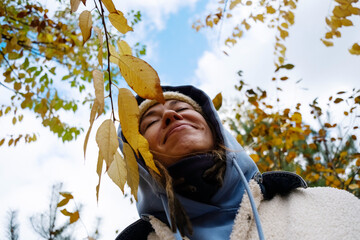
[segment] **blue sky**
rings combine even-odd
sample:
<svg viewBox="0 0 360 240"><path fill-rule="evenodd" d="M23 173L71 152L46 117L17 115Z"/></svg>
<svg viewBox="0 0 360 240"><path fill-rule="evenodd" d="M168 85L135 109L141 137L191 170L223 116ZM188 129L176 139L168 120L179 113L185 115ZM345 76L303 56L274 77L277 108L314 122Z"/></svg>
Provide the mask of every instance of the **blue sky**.
<svg viewBox="0 0 360 240"><path fill-rule="evenodd" d="M260 86L268 91L269 95L275 97L274 89L277 85L283 88L282 98L288 107L294 107L299 100L305 106L317 96L320 102L326 102L328 97L340 90L348 90L359 85L360 67L360 57L350 55L347 50L355 41L360 39L359 19L354 20L354 27L342 30L342 38L335 41L335 47L327 48L319 41L326 31L325 18L333 6L330 0L300 1L296 14L295 23L290 32L290 36L287 41L288 51L288 61L296 66L289 74L290 80L276 85L270 81L274 73L273 58L273 49L274 39L273 32L261 25L252 28L236 46L230 49L224 47L218 40L219 32L207 30L198 32L191 28L192 23L216 6L217 1L193 0L170 0L147 1L143 0L121 1L114 0L117 8L124 11L133 9L142 11L143 19L127 38L130 45L139 42L147 44L147 55L143 58L156 69L163 84L173 85L192 84L204 90L212 97L221 91L226 99L240 98L232 88L237 82L236 72L243 69L245 80L253 86ZM82 147L85 133L76 141L64 144L38 122L29 112L23 124L12 127L8 118L0 118L0 134L23 132L34 129L41 135L36 143L26 145L21 143L15 148L0 147L0 203L0 221L5 223L7 209L18 209L21 222L21 238L36 239L32 232L28 217L33 213L43 211L47 206L51 184L58 181L64 182L64 190L72 192L77 202L84 203L83 223L91 231L97 215L103 218L101 227L102 239L114 239L116 230L120 230L138 218L135 209L105 174L102 179L99 204L96 203L95 190L98 181L96 173L97 147L95 141L95 131L101 122L110 116L105 116L96 121L89 141L86 161L84 163ZM81 124L87 131L89 115L89 109L79 109L76 115L63 115L69 120ZM0 88L0 103L7 101L7 90ZM79 238L85 237L86 230L79 225ZM3 225L0 223L0 238L3 238ZM231 19L224 24L225 32ZM298 79L303 79L300 84L294 84ZM230 56L223 55L223 50L227 51ZM225 34L221 32L220 37L224 38ZM53 1L43 1L49 4Z"/></svg>

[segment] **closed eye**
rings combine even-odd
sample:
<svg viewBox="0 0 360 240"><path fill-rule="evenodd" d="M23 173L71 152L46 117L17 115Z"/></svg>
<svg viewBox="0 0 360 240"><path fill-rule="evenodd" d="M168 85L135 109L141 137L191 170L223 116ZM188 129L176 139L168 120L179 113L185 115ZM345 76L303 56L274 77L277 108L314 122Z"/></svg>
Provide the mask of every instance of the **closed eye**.
<svg viewBox="0 0 360 240"><path fill-rule="evenodd" d="M190 109L186 107L182 107L184 108L180 108L174 111L178 112Z"/></svg>
<svg viewBox="0 0 360 240"><path fill-rule="evenodd" d="M146 126L145 125L144 132L152 125L158 121L160 120L152 120L154 121L150 121Z"/></svg>

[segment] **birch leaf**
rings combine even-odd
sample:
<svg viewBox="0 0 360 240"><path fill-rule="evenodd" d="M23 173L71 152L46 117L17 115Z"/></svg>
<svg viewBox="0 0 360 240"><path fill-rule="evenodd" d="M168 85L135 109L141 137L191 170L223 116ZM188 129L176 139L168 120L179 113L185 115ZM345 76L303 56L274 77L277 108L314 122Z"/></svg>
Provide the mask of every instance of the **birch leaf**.
<svg viewBox="0 0 360 240"><path fill-rule="evenodd" d="M102 171L103 165L103 158L100 151L99 152L97 166L96 172L97 172L99 178L98 185L96 187L96 193L97 203L99 198L99 193L101 178Z"/></svg>
<svg viewBox="0 0 360 240"><path fill-rule="evenodd" d="M80 14L79 19L79 27L80 27L83 38L83 45L84 45L86 41L90 38L91 34L92 24L92 19L91 12L87 10L85 10Z"/></svg>
<svg viewBox="0 0 360 240"><path fill-rule="evenodd" d="M98 37L98 39L100 44L97 59L98 57L98 61L101 68L103 67L103 51L102 53L103 45L103 36L101 31L102 30L95 26L93 28L96 33Z"/></svg>
<svg viewBox="0 0 360 240"><path fill-rule="evenodd" d="M76 12L79 6L80 2L80 0L70 0L71 10L72 13Z"/></svg>
<svg viewBox="0 0 360 240"><path fill-rule="evenodd" d="M90 126L87 132L84 142L84 148L83 146L84 154L84 160L86 155L86 150L89 137L93 124L93 123L95 119L97 111L98 113L99 103L96 101L95 100L91 110L90 117Z"/></svg>
<svg viewBox="0 0 360 240"><path fill-rule="evenodd" d="M104 100L104 80L103 73L100 71L96 69L92 71L93 78L93 82L95 90L95 94L96 100L99 104L98 115L102 115L101 114L104 110L105 103Z"/></svg>
<svg viewBox="0 0 360 240"><path fill-rule="evenodd" d="M139 123L139 109L136 100L131 91L125 88L121 88L119 91L118 100L119 118L123 133L126 139L134 150L138 157L138 151L141 154L147 166L152 169L158 173L159 172L154 163L152 155L149 150L149 146L147 140L140 134L138 129Z"/></svg>
<svg viewBox="0 0 360 240"><path fill-rule="evenodd" d="M127 19L126 19L121 11L116 10L116 12L111 12L109 15L109 19L111 23L120 33L124 34L128 32L129 31L133 31L132 27L130 27L127 23Z"/></svg>
<svg viewBox="0 0 360 240"><path fill-rule="evenodd" d="M153 160L153 156L150 151L148 142L140 133L138 136L138 140L139 146L138 150L143 158L145 162L146 166L147 166L151 169L160 174L160 173L155 164Z"/></svg>
<svg viewBox="0 0 360 240"><path fill-rule="evenodd" d="M137 94L143 98L150 99L154 99L161 103L165 103L165 101L162 93L162 89L160 85L160 80L158 75L156 71L146 62L138 58L128 55L124 55L119 58L118 64L122 75L128 84Z"/></svg>
<svg viewBox="0 0 360 240"><path fill-rule="evenodd" d="M120 154L121 153L117 152L115 154L114 160L111 164L107 172L107 173L114 183L119 186L119 187L124 194L124 186L126 182L127 176L127 168L125 160Z"/></svg>
<svg viewBox="0 0 360 240"><path fill-rule="evenodd" d="M119 145L115 127L113 123L109 118L102 123L97 131L96 136L96 141L99 147L100 152L106 163L106 170L109 167L114 159L115 152L116 152Z"/></svg>
<svg viewBox="0 0 360 240"><path fill-rule="evenodd" d="M140 134L138 129L139 125L139 110L137 102L134 96L129 89L124 88L120 88L118 96L118 110L120 122L124 136L134 150L138 149L138 141L137 136Z"/></svg>
<svg viewBox="0 0 360 240"><path fill-rule="evenodd" d="M108 45L110 54L110 61L113 63L118 64L118 62L120 58L120 56L118 52L117 52L115 47L111 45Z"/></svg>
<svg viewBox="0 0 360 240"><path fill-rule="evenodd" d="M126 41L122 40L120 41L117 42L117 43L120 54L121 55L132 55L132 50L131 48Z"/></svg>
<svg viewBox="0 0 360 240"><path fill-rule="evenodd" d="M222 104L222 96L221 92L219 93L218 93L212 101L214 106L216 110L219 110L221 108Z"/></svg>
<svg viewBox="0 0 360 240"><path fill-rule="evenodd" d="M73 198L72 194L64 192L60 192L59 194L65 198L61 200L57 205L57 207L61 207L66 205L69 201L69 200L73 199Z"/></svg>
<svg viewBox="0 0 360 240"><path fill-rule="evenodd" d="M79 219L79 212L77 211L73 213L69 212L65 209L62 209L61 212L62 213L66 216L69 216L70 218L70 224L74 223L75 222Z"/></svg>
<svg viewBox="0 0 360 240"><path fill-rule="evenodd" d="M129 144L128 144L124 142L124 154L126 162L127 172L127 182L131 190L132 194L135 198L137 202L137 193L139 182L139 174L137 162L133 151Z"/></svg>
<svg viewBox="0 0 360 240"><path fill-rule="evenodd" d="M116 13L116 9L113 2L111 1L113 0L102 0L102 2L105 6L109 12L110 13Z"/></svg>

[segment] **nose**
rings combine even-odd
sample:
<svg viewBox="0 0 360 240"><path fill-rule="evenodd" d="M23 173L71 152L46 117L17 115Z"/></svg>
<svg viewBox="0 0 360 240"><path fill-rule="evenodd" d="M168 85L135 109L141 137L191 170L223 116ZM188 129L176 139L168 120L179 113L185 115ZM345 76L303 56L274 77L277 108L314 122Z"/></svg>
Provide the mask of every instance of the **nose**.
<svg viewBox="0 0 360 240"><path fill-rule="evenodd" d="M163 114L162 121L162 126L165 127L172 123L173 121L182 120L183 118L182 116L175 111L171 110L165 110Z"/></svg>

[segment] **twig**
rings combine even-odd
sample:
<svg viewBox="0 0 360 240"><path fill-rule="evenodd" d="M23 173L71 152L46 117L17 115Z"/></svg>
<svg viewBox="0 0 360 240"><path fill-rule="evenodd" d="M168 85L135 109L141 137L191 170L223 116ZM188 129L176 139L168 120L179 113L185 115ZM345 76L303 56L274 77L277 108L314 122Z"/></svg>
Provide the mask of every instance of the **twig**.
<svg viewBox="0 0 360 240"><path fill-rule="evenodd" d="M109 48L109 43L108 34L105 22L104 15L104 11L103 6L101 1L99 1L100 6L101 10L101 14L102 23L104 27L105 35L106 39L107 51L108 54L107 55L108 67L107 65L109 77L109 94L111 105L112 110L113 122L117 121L116 120L115 118L114 107L112 96L112 84L111 75L110 60L110 56L111 56ZM95 5L98 10L98 8L95 0L94 1Z"/></svg>

